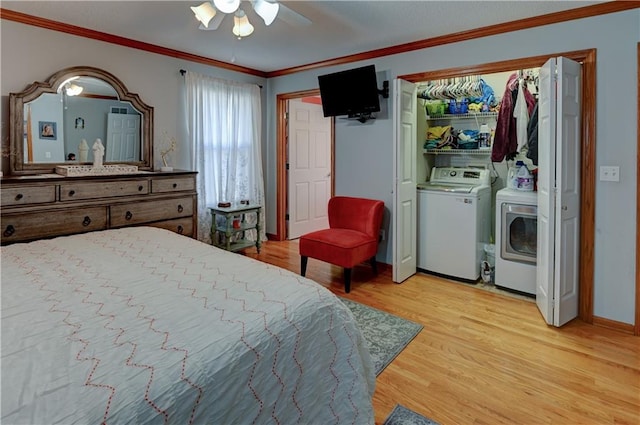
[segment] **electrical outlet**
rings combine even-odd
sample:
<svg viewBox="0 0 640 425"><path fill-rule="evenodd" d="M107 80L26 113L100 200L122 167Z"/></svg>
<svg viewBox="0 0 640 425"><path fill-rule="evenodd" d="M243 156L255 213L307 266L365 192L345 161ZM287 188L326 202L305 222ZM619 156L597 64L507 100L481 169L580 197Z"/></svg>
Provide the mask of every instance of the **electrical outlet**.
<svg viewBox="0 0 640 425"><path fill-rule="evenodd" d="M619 170L619 166L600 166L600 181L606 181L619 182L620 180Z"/></svg>
<svg viewBox="0 0 640 425"><path fill-rule="evenodd" d="M380 229L379 234L379 242L381 242L385 240L386 238L385 230L384 229Z"/></svg>
<svg viewBox="0 0 640 425"><path fill-rule="evenodd" d="M45 158L50 159L51 157L51 152L45 152Z"/></svg>

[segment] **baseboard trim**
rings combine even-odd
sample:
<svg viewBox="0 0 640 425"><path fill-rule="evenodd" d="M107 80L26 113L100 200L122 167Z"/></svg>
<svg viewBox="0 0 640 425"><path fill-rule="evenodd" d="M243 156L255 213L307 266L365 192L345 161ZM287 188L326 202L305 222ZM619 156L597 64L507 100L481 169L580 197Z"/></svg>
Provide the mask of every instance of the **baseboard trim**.
<svg viewBox="0 0 640 425"><path fill-rule="evenodd" d="M634 325L605 318L594 316L593 319L593 325L610 329L622 332L633 335L635 334Z"/></svg>

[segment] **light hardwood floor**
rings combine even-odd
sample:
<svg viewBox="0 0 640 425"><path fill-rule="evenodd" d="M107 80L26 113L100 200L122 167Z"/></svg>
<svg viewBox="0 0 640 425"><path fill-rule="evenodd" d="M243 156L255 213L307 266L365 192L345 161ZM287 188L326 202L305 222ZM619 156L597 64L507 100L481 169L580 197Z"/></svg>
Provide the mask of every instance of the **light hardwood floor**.
<svg viewBox="0 0 640 425"><path fill-rule="evenodd" d="M376 424L382 424L396 404L401 404L442 424L640 424L640 338L574 320L560 329L545 325L534 303L478 289L468 285L419 273L401 284L392 283L390 266L381 265L376 277L368 265L357 266L352 273L352 291L344 294L341 268L310 259L306 275L339 295L423 324L425 328L378 377L374 400ZM268 241L259 253L248 249L246 255L299 273L298 241L282 242Z"/></svg>

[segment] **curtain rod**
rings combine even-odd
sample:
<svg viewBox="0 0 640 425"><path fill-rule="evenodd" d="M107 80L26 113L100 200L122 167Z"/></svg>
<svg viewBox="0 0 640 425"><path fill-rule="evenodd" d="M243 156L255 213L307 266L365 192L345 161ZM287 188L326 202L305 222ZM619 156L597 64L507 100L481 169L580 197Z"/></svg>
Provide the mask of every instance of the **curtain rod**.
<svg viewBox="0 0 640 425"><path fill-rule="evenodd" d="M185 75L187 71L183 69L180 69L179 71L182 76L184 76ZM258 85L258 86L261 90L263 87L262 85Z"/></svg>

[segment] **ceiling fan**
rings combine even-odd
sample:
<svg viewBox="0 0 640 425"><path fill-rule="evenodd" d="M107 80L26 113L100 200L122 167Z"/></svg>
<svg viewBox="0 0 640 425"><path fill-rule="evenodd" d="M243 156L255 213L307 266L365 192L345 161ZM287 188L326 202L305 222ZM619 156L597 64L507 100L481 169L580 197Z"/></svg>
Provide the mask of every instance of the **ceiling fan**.
<svg viewBox="0 0 640 425"><path fill-rule="evenodd" d="M216 30L220 25L226 15L229 14L234 14L234 22L233 33L239 38L249 36L253 31L253 27L249 22L245 12L240 6L242 0L214 0L210 1L206 1L200 5L191 8L200 24L199 29L204 30ZM303 26L310 25L311 21L307 18L275 0L250 0L253 9L264 21L267 26L272 24L276 17L294 26Z"/></svg>

